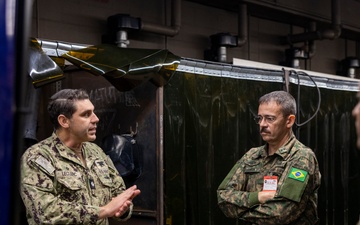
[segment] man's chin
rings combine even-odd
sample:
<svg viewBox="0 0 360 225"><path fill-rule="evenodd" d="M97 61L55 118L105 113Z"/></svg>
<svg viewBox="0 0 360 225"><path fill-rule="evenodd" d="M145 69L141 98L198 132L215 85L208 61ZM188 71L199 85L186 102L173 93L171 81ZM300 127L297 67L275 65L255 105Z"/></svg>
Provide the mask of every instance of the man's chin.
<svg viewBox="0 0 360 225"><path fill-rule="evenodd" d="M269 138L270 134L266 133L261 133L261 136L264 141L265 141Z"/></svg>
<svg viewBox="0 0 360 225"><path fill-rule="evenodd" d="M88 137L89 141L95 141L96 139L96 134L90 134Z"/></svg>

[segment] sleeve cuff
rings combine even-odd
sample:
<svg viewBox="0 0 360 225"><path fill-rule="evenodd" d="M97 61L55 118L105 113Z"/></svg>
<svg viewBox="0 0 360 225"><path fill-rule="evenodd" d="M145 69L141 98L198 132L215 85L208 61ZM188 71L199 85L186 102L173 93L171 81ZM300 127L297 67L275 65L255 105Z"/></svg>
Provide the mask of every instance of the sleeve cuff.
<svg viewBox="0 0 360 225"><path fill-rule="evenodd" d="M99 215L100 207L92 206L88 206L87 209L87 213L85 215L84 223L86 223L95 224L98 220L99 216L97 215Z"/></svg>
<svg viewBox="0 0 360 225"><path fill-rule="evenodd" d="M260 204L259 200L258 199L258 192L251 192L249 195L249 207L251 207L255 205Z"/></svg>
<svg viewBox="0 0 360 225"><path fill-rule="evenodd" d="M121 220L119 221L125 221L129 219L131 217L133 209L133 204L131 204L129 210L117 219Z"/></svg>

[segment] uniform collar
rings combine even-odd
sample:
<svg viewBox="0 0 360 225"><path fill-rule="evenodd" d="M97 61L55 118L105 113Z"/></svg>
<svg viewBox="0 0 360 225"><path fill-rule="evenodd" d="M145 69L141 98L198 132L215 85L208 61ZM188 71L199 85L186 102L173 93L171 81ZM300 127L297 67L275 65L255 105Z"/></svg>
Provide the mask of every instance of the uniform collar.
<svg viewBox="0 0 360 225"><path fill-rule="evenodd" d="M289 139L286 143L286 144L279 148L275 153L276 154L277 154L283 158L286 158L287 156L290 152L296 141L296 137L292 134Z"/></svg>
<svg viewBox="0 0 360 225"><path fill-rule="evenodd" d="M275 154L280 156L281 157L285 159L290 152L291 149L295 143L296 139L296 138L294 134L292 134L286 143L275 152ZM266 145L262 146L256 157L257 158L263 157L267 157L268 156L267 152L268 148L268 144L264 144Z"/></svg>
<svg viewBox="0 0 360 225"><path fill-rule="evenodd" d="M82 167L83 165L80 160L76 155L74 151L65 145L56 134L55 132L54 132L51 137L54 141L56 149L57 149L60 156L73 162L81 165ZM86 162L86 154L84 150L86 144L85 144L84 142L82 148L85 159Z"/></svg>

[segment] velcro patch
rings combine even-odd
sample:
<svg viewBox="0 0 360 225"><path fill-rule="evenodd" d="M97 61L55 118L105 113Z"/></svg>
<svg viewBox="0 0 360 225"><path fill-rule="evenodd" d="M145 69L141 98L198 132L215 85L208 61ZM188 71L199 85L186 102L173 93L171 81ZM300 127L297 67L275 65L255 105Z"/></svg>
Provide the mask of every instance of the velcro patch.
<svg viewBox="0 0 360 225"><path fill-rule="evenodd" d="M288 177L299 181L304 182L306 178L308 173L306 171L292 167Z"/></svg>
<svg viewBox="0 0 360 225"><path fill-rule="evenodd" d="M48 172L50 174L52 174L53 173L55 169L47 159L40 155L41 156L38 156L36 160L35 161L35 162Z"/></svg>
<svg viewBox="0 0 360 225"><path fill-rule="evenodd" d="M289 173L281 187L278 195L294 201L299 202L300 202L305 189L307 185L309 179L308 174L308 172L294 167L291 167L291 169Z"/></svg>

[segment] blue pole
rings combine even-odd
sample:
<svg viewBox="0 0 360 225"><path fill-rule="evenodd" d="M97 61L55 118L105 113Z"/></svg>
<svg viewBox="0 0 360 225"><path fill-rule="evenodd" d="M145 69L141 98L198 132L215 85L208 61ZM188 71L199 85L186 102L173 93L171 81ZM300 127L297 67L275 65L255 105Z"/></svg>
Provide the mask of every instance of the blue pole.
<svg viewBox="0 0 360 225"><path fill-rule="evenodd" d="M14 24L15 16L15 0L0 0L0 125L0 194L0 210L1 214L0 219L0 224L6 225L10 223L10 201L11 183L12 177L11 177L12 147L13 120L14 116L13 108L14 98L14 93L15 61L15 57L14 48L15 38L14 34L15 30Z"/></svg>
<svg viewBox="0 0 360 225"><path fill-rule="evenodd" d="M22 204L19 193L19 166L20 157L23 151L23 129L22 125L26 109L24 109L24 93L25 83L29 78L27 71L28 59L29 56L27 52L29 44L29 29L31 28L32 0L0 0L0 216L0 225L18 225L22 224L21 218L25 216L21 214Z"/></svg>

